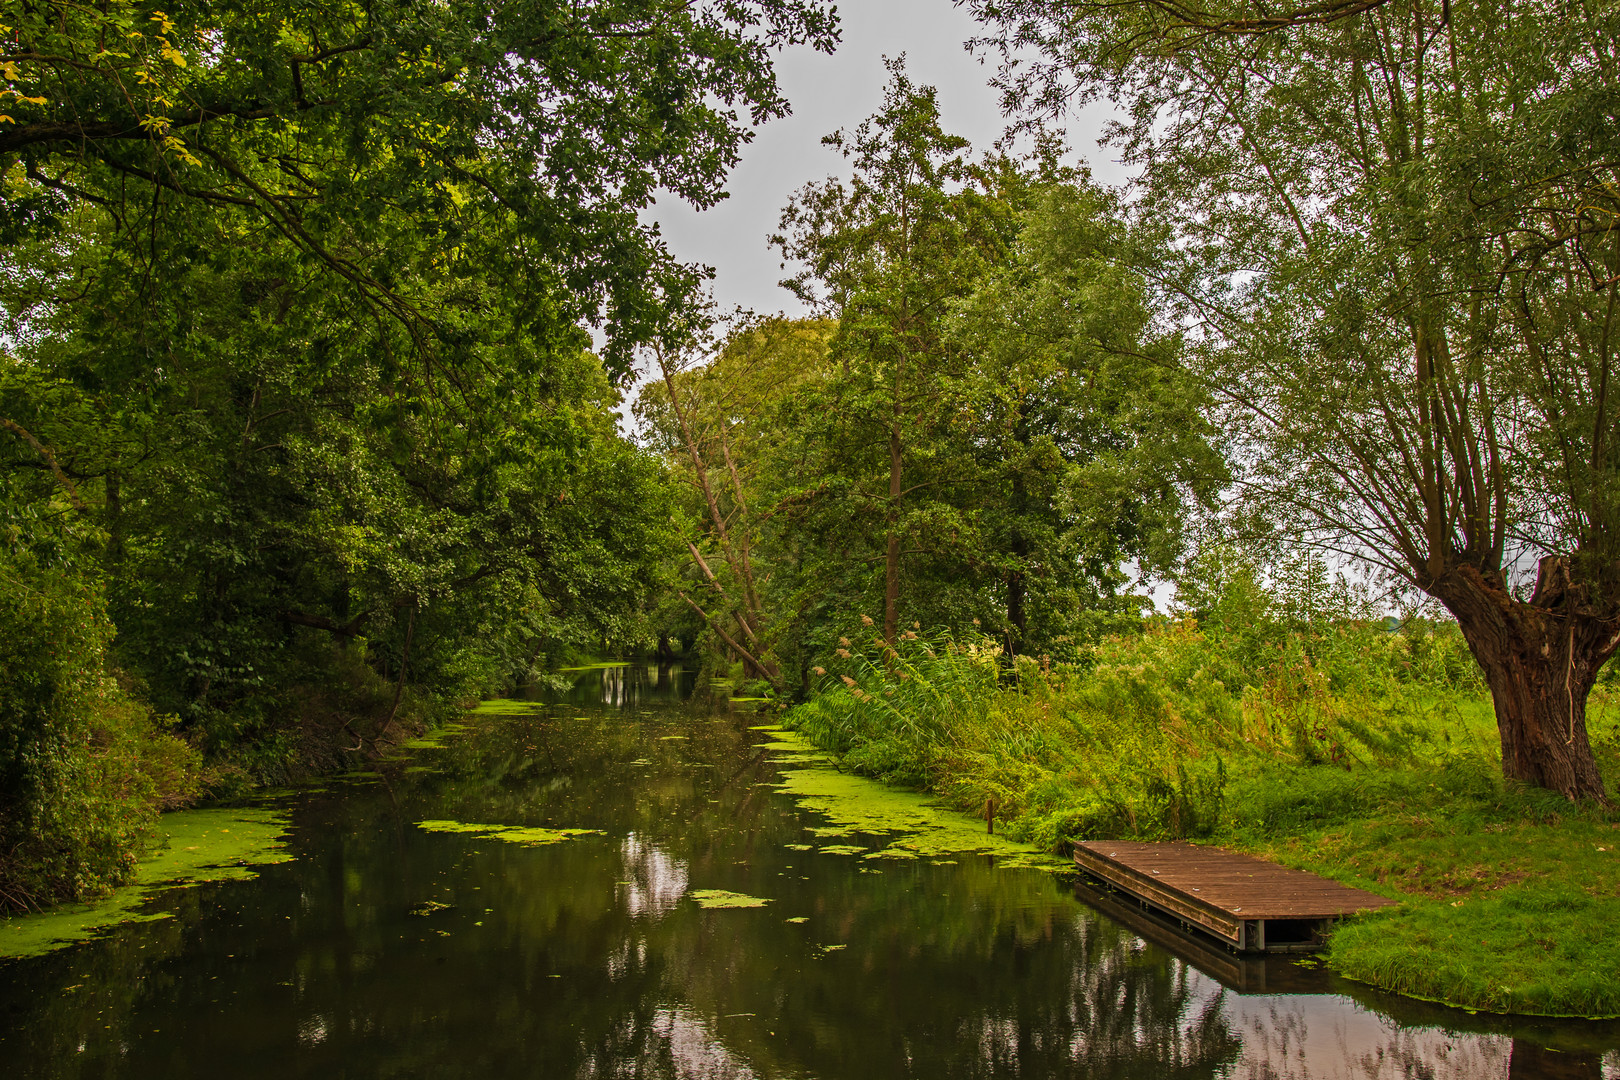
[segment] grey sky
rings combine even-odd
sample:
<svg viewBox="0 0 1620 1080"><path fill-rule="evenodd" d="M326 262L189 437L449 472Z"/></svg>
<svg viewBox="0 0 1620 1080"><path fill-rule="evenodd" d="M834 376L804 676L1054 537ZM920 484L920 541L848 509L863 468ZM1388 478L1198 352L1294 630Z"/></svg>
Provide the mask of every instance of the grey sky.
<svg viewBox="0 0 1620 1080"><path fill-rule="evenodd" d="M778 58L779 78L794 115L760 128L727 185L730 197L703 214L677 200L665 199L647 215L660 223L672 252L681 260L715 267L714 295L723 311L739 305L762 313L803 310L795 297L779 287L779 257L766 244L791 193L807 182L844 172L842 158L819 142L826 133L856 125L879 107L886 75L881 58L905 53L913 80L938 87L944 128L971 139L976 149L990 148L1005 128L996 93L986 84L995 69L964 51L963 43L977 32L974 20L948 0L869 0L840 7L843 44L833 57L800 48ZM1098 181L1117 182L1123 173L1096 147L1097 113L1067 121L1071 145L1088 161Z"/></svg>

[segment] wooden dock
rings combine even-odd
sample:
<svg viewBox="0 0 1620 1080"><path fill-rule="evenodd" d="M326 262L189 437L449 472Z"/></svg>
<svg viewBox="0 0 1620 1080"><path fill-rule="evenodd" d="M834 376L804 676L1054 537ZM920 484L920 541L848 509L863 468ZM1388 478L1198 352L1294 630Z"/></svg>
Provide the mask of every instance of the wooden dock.
<svg viewBox="0 0 1620 1080"><path fill-rule="evenodd" d="M1396 901L1253 857L1192 844L1115 841L1087 841L1076 844L1074 855L1077 866L1087 875L1186 926L1210 934L1240 952L1308 951L1321 946L1325 929L1336 919L1352 913L1393 905Z"/></svg>

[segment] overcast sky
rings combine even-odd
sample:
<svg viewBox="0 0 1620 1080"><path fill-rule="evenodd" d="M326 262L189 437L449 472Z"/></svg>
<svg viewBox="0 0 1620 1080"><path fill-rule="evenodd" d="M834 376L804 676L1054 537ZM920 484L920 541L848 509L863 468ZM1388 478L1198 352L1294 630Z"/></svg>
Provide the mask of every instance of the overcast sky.
<svg viewBox="0 0 1620 1080"><path fill-rule="evenodd" d="M962 45L977 32L974 20L948 0L859 0L839 6L843 43L833 56L798 48L778 58L780 85L794 112L759 129L726 186L730 197L701 214L679 200L664 199L646 215L660 224L674 256L715 267L714 293L722 311L740 305L761 313L802 311L799 301L780 286L780 258L766 243L792 193L807 182L845 172L843 159L819 140L836 129L852 128L879 108L886 76L882 57L905 54L913 81L938 87L944 129L969 138L977 151L989 148L1005 130L996 92L986 84L994 72L993 61L982 65ZM1096 145L1099 118L1094 114L1067 120L1070 143L1102 182L1115 184L1123 175Z"/></svg>

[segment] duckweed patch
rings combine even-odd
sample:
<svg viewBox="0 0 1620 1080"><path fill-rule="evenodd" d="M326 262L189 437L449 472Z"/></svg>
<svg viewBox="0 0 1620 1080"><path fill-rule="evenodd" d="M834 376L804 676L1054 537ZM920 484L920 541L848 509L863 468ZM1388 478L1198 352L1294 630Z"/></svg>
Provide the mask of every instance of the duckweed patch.
<svg viewBox="0 0 1620 1080"><path fill-rule="evenodd" d="M529 846L536 846L556 843L588 835L600 835L600 830L590 829L557 829L537 827L465 823L450 820L427 820L414 823L417 827L430 832L467 834L483 838Z"/></svg>
<svg viewBox="0 0 1620 1080"><path fill-rule="evenodd" d="M768 898L761 898L731 891L711 889L707 890L693 890L687 894L701 907L707 909L759 908L772 901Z"/></svg>
<svg viewBox="0 0 1620 1080"><path fill-rule="evenodd" d="M171 917L170 912L142 912L137 909L167 888L190 886L213 881L246 880L257 877L256 867L286 862L294 858L281 843L290 822L285 814L266 808L210 809L170 812L159 819L160 846L138 864L134 882L96 903L64 905L41 913L0 920L0 957L21 958L41 955L93 938L119 924L154 921Z"/></svg>
<svg viewBox="0 0 1620 1080"><path fill-rule="evenodd" d="M1068 872L1073 867L1061 859L988 832L982 822L942 807L924 795L887 786L880 782L823 766L785 770L778 788L796 799L801 807L823 814L831 824L808 830L815 836L828 839L864 835L892 835L889 844L866 857L913 859L968 853L994 854L1001 866ZM809 744L800 736L784 730L766 745L796 752L806 750ZM867 852L866 846L822 845L822 852L855 854Z"/></svg>
<svg viewBox="0 0 1620 1080"><path fill-rule="evenodd" d="M516 699L493 699L479 703L468 715L477 716L527 715L543 711L548 707L546 703ZM446 727L453 727L457 725L446 725Z"/></svg>
<svg viewBox="0 0 1620 1080"><path fill-rule="evenodd" d="M428 731L399 745L404 749L425 749L440 748L450 737L467 731L466 724L448 723ZM481 707L474 712L486 711Z"/></svg>
<svg viewBox="0 0 1620 1080"><path fill-rule="evenodd" d="M444 910L449 910L454 906L443 902L430 900L426 901L410 910L409 914L414 916L425 917Z"/></svg>

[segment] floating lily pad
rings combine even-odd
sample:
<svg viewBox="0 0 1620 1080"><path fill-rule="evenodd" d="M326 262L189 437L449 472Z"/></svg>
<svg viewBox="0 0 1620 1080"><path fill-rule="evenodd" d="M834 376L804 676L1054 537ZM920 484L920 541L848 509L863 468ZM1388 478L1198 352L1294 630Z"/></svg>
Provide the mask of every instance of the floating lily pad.
<svg viewBox="0 0 1620 1080"><path fill-rule="evenodd" d="M793 924L801 924L806 923L809 921L808 917L800 916L785 918L785 922Z"/></svg>

